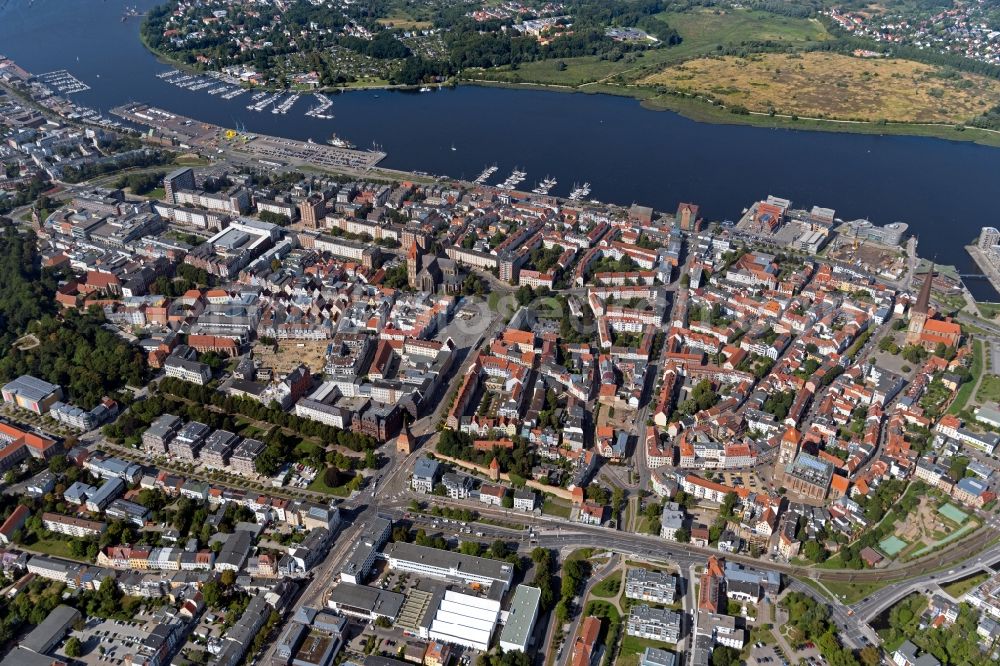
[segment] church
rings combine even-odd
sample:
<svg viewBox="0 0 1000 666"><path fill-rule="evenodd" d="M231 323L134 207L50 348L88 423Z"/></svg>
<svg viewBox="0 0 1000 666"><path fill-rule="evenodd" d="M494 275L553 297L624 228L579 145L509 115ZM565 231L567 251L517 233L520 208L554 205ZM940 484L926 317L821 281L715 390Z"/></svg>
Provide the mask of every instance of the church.
<svg viewBox="0 0 1000 666"><path fill-rule="evenodd" d="M947 347L957 347L961 339L961 327L950 319L940 320L933 317L935 313L931 310L930 301L934 271L934 266L932 265L925 278L915 304L910 311L910 319L904 343L919 345L929 351L933 351L939 343Z"/></svg>
<svg viewBox="0 0 1000 666"><path fill-rule="evenodd" d="M462 288L462 282L458 273L457 266L453 260L423 253L418 243L414 241L411 245L407 255L407 274L409 287L414 290L432 293L437 293L441 291L446 294L452 294L459 293Z"/></svg>

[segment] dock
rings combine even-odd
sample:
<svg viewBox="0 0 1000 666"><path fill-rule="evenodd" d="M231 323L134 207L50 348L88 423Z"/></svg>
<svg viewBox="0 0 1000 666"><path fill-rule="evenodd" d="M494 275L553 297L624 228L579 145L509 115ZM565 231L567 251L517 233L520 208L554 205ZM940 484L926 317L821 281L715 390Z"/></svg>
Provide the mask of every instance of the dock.
<svg viewBox="0 0 1000 666"><path fill-rule="evenodd" d="M357 150L260 134L243 132L234 137L226 128L188 118L162 109L139 103L132 103L113 109L111 113L137 125L151 128L161 137L182 148L194 148L209 154L228 153L236 157L251 158L265 164L279 166L292 166L305 165L334 170L368 171L386 158L386 153L379 150Z"/></svg>
<svg viewBox="0 0 1000 666"><path fill-rule="evenodd" d="M968 245L964 247L976 264L986 277L995 290L1000 291L1000 269L992 263L976 245Z"/></svg>

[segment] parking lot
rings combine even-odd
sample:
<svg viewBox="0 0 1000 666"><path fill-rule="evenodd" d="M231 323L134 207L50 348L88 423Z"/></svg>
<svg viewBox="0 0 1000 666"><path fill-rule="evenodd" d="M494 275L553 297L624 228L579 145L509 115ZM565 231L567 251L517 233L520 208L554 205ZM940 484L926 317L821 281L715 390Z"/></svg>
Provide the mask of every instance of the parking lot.
<svg viewBox="0 0 1000 666"><path fill-rule="evenodd" d="M70 635L77 637L81 644L81 655L76 661L88 664L117 666L124 663L126 655L133 654L141 642L148 634L145 621L135 621L127 622L112 620L105 621L92 619L82 631L72 631ZM66 657L60 649L60 656Z"/></svg>
<svg viewBox="0 0 1000 666"><path fill-rule="evenodd" d="M786 662L772 646L758 643L752 648L747 662L749 666L786 666Z"/></svg>

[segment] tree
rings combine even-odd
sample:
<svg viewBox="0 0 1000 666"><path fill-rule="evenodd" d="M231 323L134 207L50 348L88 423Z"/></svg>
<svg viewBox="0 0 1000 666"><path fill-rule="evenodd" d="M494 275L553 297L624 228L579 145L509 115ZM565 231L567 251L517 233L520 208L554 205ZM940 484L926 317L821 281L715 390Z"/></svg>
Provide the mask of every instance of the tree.
<svg viewBox="0 0 1000 666"><path fill-rule="evenodd" d="M569 619L569 608L567 599L563 598L555 605L555 615L560 624L565 624Z"/></svg>
<svg viewBox="0 0 1000 666"><path fill-rule="evenodd" d="M740 651L730 647L719 645L714 648L711 655L711 662L712 666L738 666L740 663Z"/></svg>
<svg viewBox="0 0 1000 666"><path fill-rule="evenodd" d="M879 649L870 645L860 651L859 658L863 666L879 666L882 662Z"/></svg>
<svg viewBox="0 0 1000 666"><path fill-rule="evenodd" d="M806 541L803 549L803 553L806 558L812 562L819 563L825 560L828 554L826 550L818 541L810 539L811 540Z"/></svg>
<svg viewBox="0 0 1000 666"><path fill-rule="evenodd" d="M227 588L231 588L235 582L236 578L236 574L233 570L229 569L224 569L220 575L220 582L223 586Z"/></svg>
<svg viewBox="0 0 1000 666"><path fill-rule="evenodd" d="M68 639L64 647L64 650L67 656L72 658L76 658L80 657L82 652L81 647L81 643L77 637L74 636Z"/></svg>
<svg viewBox="0 0 1000 666"><path fill-rule="evenodd" d="M675 531L675 540L680 543L689 543L691 537L689 529L685 527L681 527Z"/></svg>
<svg viewBox="0 0 1000 666"><path fill-rule="evenodd" d="M738 501L738 496L735 492L731 491L725 495L720 508L720 515L729 518L733 518L733 511L734 507Z"/></svg>

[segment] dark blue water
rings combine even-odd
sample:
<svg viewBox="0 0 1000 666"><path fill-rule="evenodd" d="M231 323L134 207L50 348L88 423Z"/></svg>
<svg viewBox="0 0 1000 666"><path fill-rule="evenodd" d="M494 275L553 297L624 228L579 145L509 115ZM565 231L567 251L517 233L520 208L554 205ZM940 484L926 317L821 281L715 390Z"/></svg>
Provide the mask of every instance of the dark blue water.
<svg viewBox="0 0 1000 666"><path fill-rule="evenodd" d="M673 113L648 111L633 100L609 96L471 87L429 93L355 92L334 97L335 120L310 119L302 114L314 103L307 95L286 115L247 111L248 93L231 101L174 87L154 76L170 68L149 55L138 40L138 19L120 20L125 4L147 8L153 0L9 0L0 11L0 51L34 73L66 68L93 88L72 99L103 111L130 100L147 102L189 116L230 127L242 123L251 131L322 141L333 131L365 148L376 141L388 154L384 166L472 179L488 164L498 164L497 181L518 165L528 170L527 186L550 174L560 181L555 194L566 194L574 182L592 182L594 198L621 203L639 202L672 211L680 200L697 202L709 219L736 219L748 204L771 194L790 198L798 206L820 205L834 208L842 219L866 217L878 224L904 220L919 239L919 253L968 272L979 272L963 249L984 225L997 225L996 201L1000 176L1000 149L927 138L823 133L695 123ZM968 281L975 294L996 299L984 280Z"/></svg>

